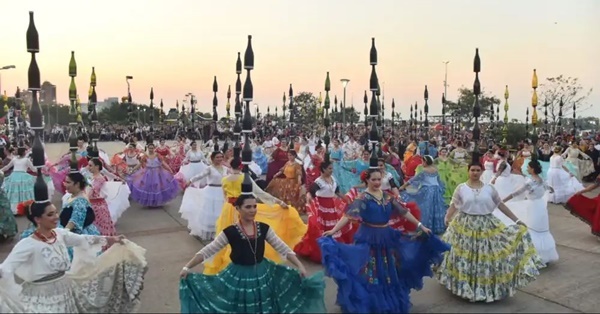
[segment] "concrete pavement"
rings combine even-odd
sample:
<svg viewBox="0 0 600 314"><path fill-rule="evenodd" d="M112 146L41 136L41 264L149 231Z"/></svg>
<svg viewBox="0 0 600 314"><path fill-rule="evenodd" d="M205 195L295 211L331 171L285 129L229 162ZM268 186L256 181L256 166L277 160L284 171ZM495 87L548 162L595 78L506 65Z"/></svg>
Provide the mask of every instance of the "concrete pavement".
<svg viewBox="0 0 600 314"><path fill-rule="evenodd" d="M591 234L587 225L571 215L560 206L549 205L551 230L557 243L560 260L542 271L541 276L533 283L518 293L515 297L491 304L470 303L455 297L432 279L427 280L424 289L411 294L414 313L435 313L448 312L479 313L483 312L498 313L539 312L550 313L595 312L600 310L600 244ZM149 268L143 290L141 312L179 313L178 284L178 275L181 268L202 246L201 242L188 235L186 221L180 218L178 212L181 195L163 208L153 209L143 208L134 202L117 223L118 232L126 235L129 239L146 248ZM336 285L332 280L327 279L326 302L328 313L339 313L339 308L335 305ZM68 144L47 144L49 158L54 161L68 149ZM111 155L125 147L121 142L99 143L99 146ZM0 260L3 260L14 243L5 243L0 245ZM308 271L312 273L322 269L320 265L305 261ZM21 231L27 226L27 220L21 216L18 220ZM55 204L60 205L60 196L54 196Z"/></svg>

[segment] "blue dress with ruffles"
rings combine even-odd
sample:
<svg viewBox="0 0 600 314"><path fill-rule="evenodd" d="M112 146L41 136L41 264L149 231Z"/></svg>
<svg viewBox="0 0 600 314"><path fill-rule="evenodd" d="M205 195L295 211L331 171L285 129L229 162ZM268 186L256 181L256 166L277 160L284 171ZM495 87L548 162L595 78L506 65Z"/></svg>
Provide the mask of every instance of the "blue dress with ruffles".
<svg viewBox="0 0 600 314"><path fill-rule="evenodd" d="M435 236L422 235L416 238L412 238L386 225L393 215L403 215L408 210L386 193L381 200L368 193L362 193L352 204L347 207L346 216L361 223L354 239L355 243L351 245L339 243L330 237L323 237L318 240L322 253L322 262L328 276L332 277L338 286L337 303L344 313L408 313L411 306L409 293L411 289L421 289L423 285L423 277L433 275L431 267L443 260L442 253L451 249L448 245Z"/></svg>

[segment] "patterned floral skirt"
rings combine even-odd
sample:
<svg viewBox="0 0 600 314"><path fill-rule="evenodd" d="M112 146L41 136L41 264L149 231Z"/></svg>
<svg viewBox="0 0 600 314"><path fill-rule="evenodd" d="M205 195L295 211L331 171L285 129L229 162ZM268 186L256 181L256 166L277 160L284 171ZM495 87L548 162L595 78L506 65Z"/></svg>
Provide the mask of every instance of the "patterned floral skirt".
<svg viewBox="0 0 600 314"><path fill-rule="evenodd" d="M4 191L0 189L0 240L14 237L18 232L18 227L13 213L10 207L10 203L8 200Z"/></svg>
<svg viewBox="0 0 600 314"><path fill-rule="evenodd" d="M539 257L526 227L518 225L505 226L494 214L482 215L468 215L460 212L452 221L442 239L451 245L450 251L445 254L444 259L437 269L436 274L438 281L455 295L473 302L494 302L514 295L517 291L536 279L539 274L539 269L545 266Z"/></svg>
<svg viewBox="0 0 600 314"><path fill-rule="evenodd" d="M116 231L108 206L107 202L103 199L90 199L90 202L95 215L95 219L93 224L96 226L102 236L112 236L116 235Z"/></svg>
<svg viewBox="0 0 600 314"><path fill-rule="evenodd" d="M124 245L114 245L97 259L91 266L80 267L75 271L50 276L37 282L27 282L22 285L22 290L17 300L3 291L10 291L11 287L4 283L7 287L0 286L0 301L4 299L11 301L13 311L19 313L129 313L134 312L139 308L140 302L139 298L143 285L144 275L146 271L145 250L129 241ZM0 308L7 303L0 302Z"/></svg>
<svg viewBox="0 0 600 314"><path fill-rule="evenodd" d="M319 272L308 278L302 278L296 270L287 266L279 265L266 259L261 262L251 266L231 264L224 270L216 275L189 274L186 278L181 280L179 287L179 293L181 308L180 313L326 313L324 301L324 293L325 285L323 273Z"/></svg>
<svg viewBox="0 0 600 314"><path fill-rule="evenodd" d="M299 212L304 213L305 211L305 199L301 190L301 186L296 178L287 178L273 178L267 187L266 192L292 206L296 208Z"/></svg>

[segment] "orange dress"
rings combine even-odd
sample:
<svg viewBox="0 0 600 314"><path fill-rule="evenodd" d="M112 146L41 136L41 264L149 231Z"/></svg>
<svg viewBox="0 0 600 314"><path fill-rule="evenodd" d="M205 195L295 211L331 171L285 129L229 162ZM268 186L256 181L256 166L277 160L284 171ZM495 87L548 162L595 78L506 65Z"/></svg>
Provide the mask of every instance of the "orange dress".
<svg viewBox="0 0 600 314"><path fill-rule="evenodd" d="M273 178L267 187L266 192L290 205L294 207L300 212L304 212L304 203L301 190L301 183L299 183L300 179L302 176L302 169L300 165L294 162L288 162L284 167L282 171L283 175L278 177Z"/></svg>

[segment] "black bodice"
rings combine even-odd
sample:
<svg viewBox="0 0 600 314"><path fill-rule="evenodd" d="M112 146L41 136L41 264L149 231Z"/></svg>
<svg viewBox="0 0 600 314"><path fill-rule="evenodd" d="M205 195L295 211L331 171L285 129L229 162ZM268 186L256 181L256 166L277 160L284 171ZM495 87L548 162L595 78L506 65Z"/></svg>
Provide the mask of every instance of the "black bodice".
<svg viewBox="0 0 600 314"><path fill-rule="evenodd" d="M231 245L231 250L230 259L234 264L243 265L254 265L263 261L265 248L266 236L269 229L268 225L260 222L256 222L257 226L256 233L254 237L248 239L244 234L238 224L232 225L228 227L223 231L227 237L230 245ZM256 246L256 250L254 253L253 251Z"/></svg>

